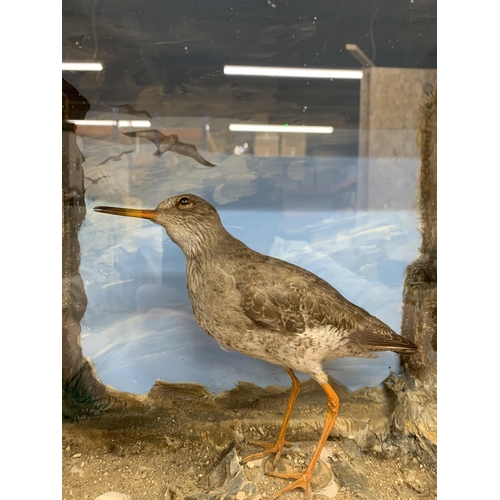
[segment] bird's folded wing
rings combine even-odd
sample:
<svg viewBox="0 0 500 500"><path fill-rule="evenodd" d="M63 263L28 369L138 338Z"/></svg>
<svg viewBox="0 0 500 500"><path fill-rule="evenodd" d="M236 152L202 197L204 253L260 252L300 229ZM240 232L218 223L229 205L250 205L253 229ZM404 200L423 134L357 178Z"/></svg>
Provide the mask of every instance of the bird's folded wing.
<svg viewBox="0 0 500 500"><path fill-rule="evenodd" d="M264 282L243 285L240 290L242 297L242 303L244 314L255 323L260 326L270 328L268 329L287 334L300 333L304 331L305 327L304 319L302 314L298 308L292 306L291 301L294 294L289 294L284 286L280 284L273 285Z"/></svg>
<svg viewBox="0 0 500 500"><path fill-rule="evenodd" d="M323 326L331 326L345 331L368 330L376 329L382 323L363 309L351 303L325 281L315 275L284 262L276 260L269 264L256 264L244 273L247 279L236 284L241 296L241 304L245 315L257 324L285 334L301 333L307 328L313 328Z"/></svg>

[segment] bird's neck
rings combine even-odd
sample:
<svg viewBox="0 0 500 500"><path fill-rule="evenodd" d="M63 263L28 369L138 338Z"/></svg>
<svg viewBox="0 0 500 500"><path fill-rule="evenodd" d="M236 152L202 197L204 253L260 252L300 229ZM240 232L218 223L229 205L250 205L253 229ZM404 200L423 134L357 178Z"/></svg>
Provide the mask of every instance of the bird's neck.
<svg viewBox="0 0 500 500"><path fill-rule="evenodd" d="M203 260L207 259L211 259L216 255L223 253L227 253L229 249L237 248L241 246L246 246L242 242L233 237L222 225L219 226L192 228L193 233L191 238L185 239L181 242L177 243L184 253L187 259Z"/></svg>

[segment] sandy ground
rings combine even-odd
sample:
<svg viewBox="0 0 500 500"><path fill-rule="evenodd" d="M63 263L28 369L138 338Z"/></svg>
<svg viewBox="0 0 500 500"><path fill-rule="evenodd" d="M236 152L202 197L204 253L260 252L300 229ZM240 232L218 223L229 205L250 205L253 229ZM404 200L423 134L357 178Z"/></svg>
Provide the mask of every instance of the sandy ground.
<svg viewBox="0 0 500 500"><path fill-rule="evenodd" d="M269 498L290 482L264 474L272 466L264 458L239 467L239 459L262 450L246 440L272 441L277 434L287 399L287 392L277 396L247 398L248 392L241 392L229 403L215 402L206 398L187 400L169 400L165 407L152 406L107 417L75 422L63 420L62 459L62 483L63 499L93 500L106 492L114 491L129 495L131 499L172 500L255 500ZM397 441L387 448L374 447L362 450L353 439L332 435L323 450L320 463L315 470L313 500L352 500L356 499L379 500L424 500L436 498L436 463L416 453L400 453ZM305 390L297 399L287 436L292 445L284 451L277 468L287 472L304 470L312 456L325 414L324 395L316 399ZM368 403L364 393L351 393L351 402L341 407L337 425L342 427L342 419L359 411L367 421L381 408L386 410L387 403ZM305 500L304 490L298 489L281 497L288 500ZM314 421L319 423L307 428L303 422ZM234 430L233 435L222 429ZM222 434L217 438L217 428Z"/></svg>
<svg viewBox="0 0 500 500"><path fill-rule="evenodd" d="M105 492L116 491L130 495L132 499L169 499L173 491L183 496L195 498L203 493L203 480L219 462L221 454L208 445L188 441L169 446L166 442L156 445L139 441L106 449L96 449L89 451L75 444L70 444L71 439L63 439L63 499L68 500L72 499L93 500ZM331 498L338 500L348 500L360 498L391 500L436 499L436 483L435 470L416 459L383 459L373 454L364 453L358 458L350 458L341 442L328 442L325 452L328 458L323 462L331 466L340 461L358 473L367 484L361 488L340 485L335 475L327 486L312 495L315 500L325 500ZM242 468L247 479L257 486L257 495L251 498L271 498L272 494L286 485L288 481L264 475L262 461L249 462ZM302 442L295 447L301 450L285 454L284 461L291 457L294 470L304 469L316 445L312 442ZM238 448L240 457L258 450L255 446L244 444ZM282 497L292 500L303 500L305 496L303 490L297 490Z"/></svg>

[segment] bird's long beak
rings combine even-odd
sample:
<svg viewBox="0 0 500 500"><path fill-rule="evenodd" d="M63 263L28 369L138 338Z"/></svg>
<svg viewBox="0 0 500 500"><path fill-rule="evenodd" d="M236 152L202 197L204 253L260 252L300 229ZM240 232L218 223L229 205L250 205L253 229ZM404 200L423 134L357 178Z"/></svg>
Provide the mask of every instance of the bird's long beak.
<svg viewBox="0 0 500 500"><path fill-rule="evenodd" d="M108 214L124 216L130 217L143 218L153 220L156 218L157 214L156 210L145 210L128 208L112 207L102 206L94 207L94 211Z"/></svg>

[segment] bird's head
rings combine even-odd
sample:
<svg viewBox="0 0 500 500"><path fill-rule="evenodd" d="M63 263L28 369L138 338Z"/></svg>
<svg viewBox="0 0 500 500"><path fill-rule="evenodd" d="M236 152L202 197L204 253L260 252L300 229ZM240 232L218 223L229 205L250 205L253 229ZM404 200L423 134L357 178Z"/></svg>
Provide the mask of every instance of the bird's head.
<svg viewBox="0 0 500 500"><path fill-rule="evenodd" d="M203 199L193 194L183 194L175 196L163 201L153 210L100 206L94 208L95 211L108 214L148 219L164 227L169 237L183 250L186 255L195 255L202 247L206 249L216 243L221 234L226 233L223 227L216 209L209 203Z"/></svg>

